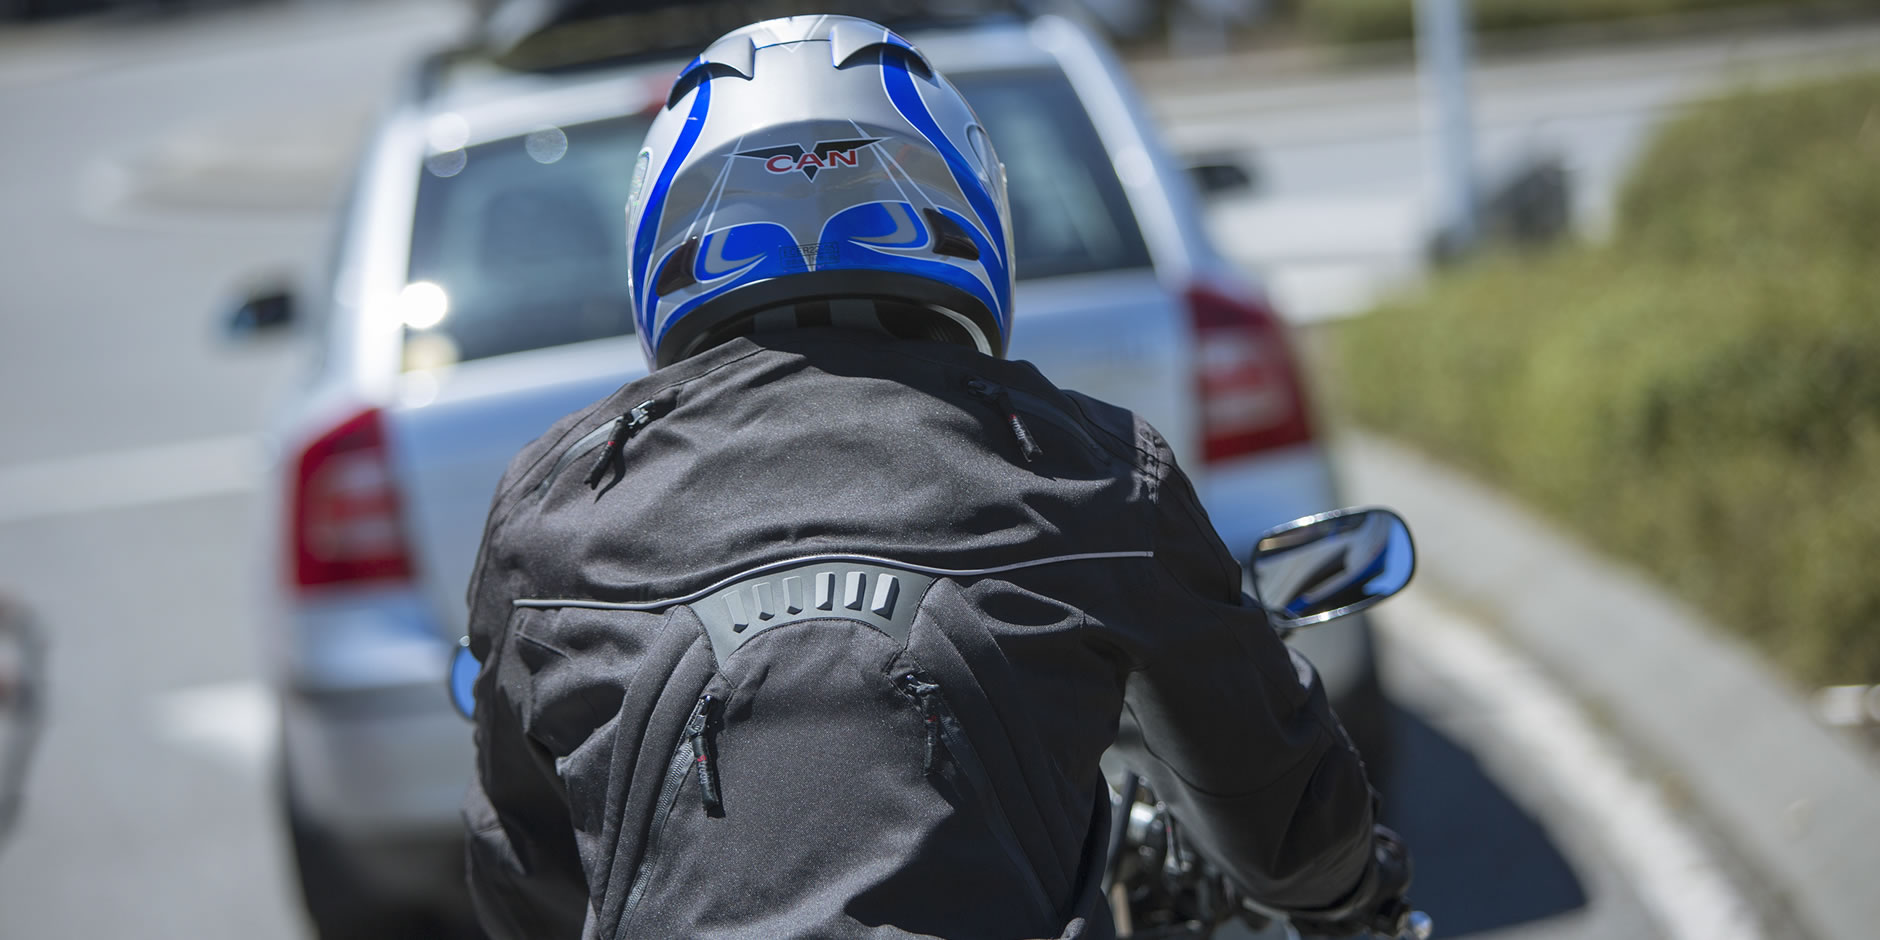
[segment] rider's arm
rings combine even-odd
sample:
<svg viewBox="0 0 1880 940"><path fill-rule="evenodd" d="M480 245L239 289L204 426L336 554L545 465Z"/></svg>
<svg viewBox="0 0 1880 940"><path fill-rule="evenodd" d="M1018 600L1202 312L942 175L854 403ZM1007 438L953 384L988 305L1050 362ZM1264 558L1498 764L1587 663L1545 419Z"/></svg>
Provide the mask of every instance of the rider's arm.
<svg viewBox="0 0 1880 940"><path fill-rule="evenodd" d="M1259 610L1241 604L1240 569L1215 533L1185 476L1166 458L1167 474L1158 487L1154 582L1133 657L1137 668L1128 685L1118 747L1184 826L1191 840L1253 898L1271 907L1299 911L1334 909L1351 897L1365 878L1372 852L1373 798L1359 759L1331 711L1314 670L1284 646Z"/></svg>
<svg viewBox="0 0 1880 940"><path fill-rule="evenodd" d="M580 937L588 902L585 879L573 840L573 828L555 766L543 747L524 733L510 687L497 678L514 666L514 650L504 636L490 648L476 686L475 733L477 748L476 771L463 805L468 837L467 868L469 888L483 928L496 940Z"/></svg>
<svg viewBox="0 0 1880 940"><path fill-rule="evenodd" d="M468 836L467 879L481 925L493 940L529 940L580 937L588 905L585 877L577 853L565 795L549 751L525 732L521 718L527 682L509 627L517 566L503 549L500 520L508 498L527 468L539 461L545 446L539 441L515 460L498 491L469 592L471 650L483 665L475 684L474 732L476 744L476 769L462 807Z"/></svg>

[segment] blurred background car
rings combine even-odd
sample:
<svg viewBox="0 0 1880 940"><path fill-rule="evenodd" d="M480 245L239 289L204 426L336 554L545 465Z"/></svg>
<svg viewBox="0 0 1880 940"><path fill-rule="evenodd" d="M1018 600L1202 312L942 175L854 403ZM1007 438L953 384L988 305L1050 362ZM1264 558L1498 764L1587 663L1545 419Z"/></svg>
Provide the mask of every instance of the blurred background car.
<svg viewBox="0 0 1880 940"><path fill-rule="evenodd" d="M4 845L20 815L29 765L43 719L44 683L44 642L26 609L7 595L0 593L0 849Z"/></svg>
<svg viewBox="0 0 1880 940"><path fill-rule="evenodd" d="M495 484L513 453L553 422L646 372L632 329L621 223L633 155L679 64L719 33L754 17L745 4L633 4L488 5L480 45L434 55L372 133L345 198L328 271L308 296L262 291L237 310L233 329L261 333L304 319L317 335L319 367L272 430L282 500L266 517L280 554L267 619L281 708L280 793L307 906L323 937L464 928L458 805L470 759L470 736L442 693L445 664L465 626L464 590ZM1203 225L1191 177L1164 151L1127 78L1101 41L1067 20L968 6L890 18L962 89L1001 148L1010 182L1019 284L1013 356L1032 360L1057 383L1136 409L1162 431L1182 458L1227 546L1242 555L1267 526L1338 505L1328 454L1318 440L1286 328L1259 290L1219 255ZM1378 773L1388 758L1387 725L1366 623L1357 617L1302 638L1340 711Z"/></svg>

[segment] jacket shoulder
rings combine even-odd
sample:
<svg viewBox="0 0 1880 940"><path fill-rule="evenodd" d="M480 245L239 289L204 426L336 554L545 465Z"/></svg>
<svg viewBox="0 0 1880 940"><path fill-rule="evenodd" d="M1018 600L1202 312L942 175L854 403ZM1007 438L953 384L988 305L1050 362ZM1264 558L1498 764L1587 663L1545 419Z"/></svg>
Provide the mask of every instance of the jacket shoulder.
<svg viewBox="0 0 1880 940"><path fill-rule="evenodd" d="M1158 484L1176 467L1173 452L1163 437L1145 418L1130 410L1080 392L1064 389L1060 393L1075 409L1080 419L1120 457L1131 461L1139 472Z"/></svg>

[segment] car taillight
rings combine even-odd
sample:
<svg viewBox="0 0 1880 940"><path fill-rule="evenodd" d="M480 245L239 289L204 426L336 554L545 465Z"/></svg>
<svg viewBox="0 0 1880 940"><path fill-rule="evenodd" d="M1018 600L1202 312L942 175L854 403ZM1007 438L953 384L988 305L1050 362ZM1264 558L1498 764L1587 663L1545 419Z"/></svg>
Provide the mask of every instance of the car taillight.
<svg viewBox="0 0 1880 940"><path fill-rule="evenodd" d="M1204 462L1213 463L1312 440L1312 434L1301 376L1279 317L1262 302L1231 297L1208 288L1199 287L1189 290L1187 298L1195 327L1197 344L1197 375Z"/></svg>
<svg viewBox="0 0 1880 940"><path fill-rule="evenodd" d="M380 414L368 409L348 419L312 442L298 459L291 498L291 534L295 582L302 588L357 582L409 579L412 571Z"/></svg>

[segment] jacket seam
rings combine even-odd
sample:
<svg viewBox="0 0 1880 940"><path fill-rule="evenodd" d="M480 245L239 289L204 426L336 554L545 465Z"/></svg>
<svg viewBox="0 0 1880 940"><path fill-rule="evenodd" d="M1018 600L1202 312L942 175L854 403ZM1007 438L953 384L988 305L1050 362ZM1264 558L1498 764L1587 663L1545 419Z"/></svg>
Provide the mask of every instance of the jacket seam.
<svg viewBox="0 0 1880 940"><path fill-rule="evenodd" d="M1144 465L1154 463L1154 457L1143 448L1139 442L1133 444L1092 418L1081 400L1081 393L1073 394L1066 393L1065 397L1076 409L1084 424L1117 443L1121 450L1111 450L1108 446L1104 448L1119 457L1133 458L1132 463L1138 470L1147 472L1150 468Z"/></svg>

